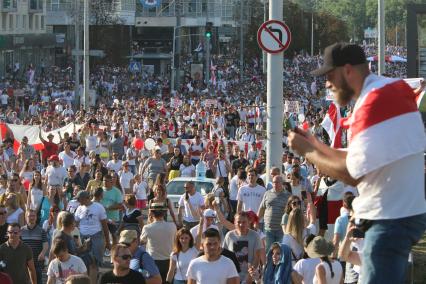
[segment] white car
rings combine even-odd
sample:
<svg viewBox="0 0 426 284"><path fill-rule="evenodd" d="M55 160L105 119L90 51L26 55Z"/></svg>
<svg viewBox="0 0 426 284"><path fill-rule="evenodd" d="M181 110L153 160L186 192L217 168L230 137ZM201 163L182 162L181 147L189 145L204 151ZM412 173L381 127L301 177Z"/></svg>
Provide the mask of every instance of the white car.
<svg viewBox="0 0 426 284"><path fill-rule="evenodd" d="M169 198L173 205L174 211L177 218L180 197L185 193L184 184L189 181L192 181L194 184L197 192L200 192L203 197L212 191L214 187L215 183L215 179L208 178L192 177L177 177L169 182L166 186L167 193L167 197Z"/></svg>

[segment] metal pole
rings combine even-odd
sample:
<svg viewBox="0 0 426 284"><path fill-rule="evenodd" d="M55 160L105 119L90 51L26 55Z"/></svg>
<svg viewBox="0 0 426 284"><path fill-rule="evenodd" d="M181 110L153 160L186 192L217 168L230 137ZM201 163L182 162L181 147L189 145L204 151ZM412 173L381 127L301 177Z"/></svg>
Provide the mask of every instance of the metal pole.
<svg viewBox="0 0 426 284"><path fill-rule="evenodd" d="M205 43L206 41L206 79L207 89L209 88L210 84L210 38L208 37L204 37L206 38Z"/></svg>
<svg viewBox="0 0 426 284"><path fill-rule="evenodd" d="M267 72L267 53L264 51L262 51L262 66L263 74L266 74ZM265 23L268 19L267 10L267 4L268 0L264 0L264 21Z"/></svg>
<svg viewBox="0 0 426 284"><path fill-rule="evenodd" d="M283 118L283 52L276 54L268 54L267 59L267 133L266 142L267 156L266 171L268 174L272 166L282 168L282 142L283 130L282 126ZM269 19L279 20L283 19L283 0L270 0L269 11ZM267 174L268 179L267 182L269 182L269 175Z"/></svg>
<svg viewBox="0 0 426 284"><path fill-rule="evenodd" d="M90 70L89 63L89 6L90 8L89 3L90 0L86 0L85 2L84 0L84 65L83 69L84 77L84 106L85 110L89 110L89 79L90 81L89 74Z"/></svg>
<svg viewBox="0 0 426 284"><path fill-rule="evenodd" d="M80 58L78 54L80 50L80 24L79 20L80 14L80 0L76 0L75 11L74 20L75 18L75 48L76 52L75 59L75 96L77 99L77 106L80 106L81 102L80 93Z"/></svg>
<svg viewBox="0 0 426 284"><path fill-rule="evenodd" d="M243 14L244 4L244 0L240 0L241 4L240 15L240 81L242 82L244 78L244 54L243 56L244 48L244 36L243 38L244 32L243 18L244 12Z"/></svg>
<svg viewBox="0 0 426 284"><path fill-rule="evenodd" d="M314 12L312 8L311 17L311 56L313 56L314 50Z"/></svg>
<svg viewBox="0 0 426 284"><path fill-rule="evenodd" d="M171 89L174 90L175 90L175 43L176 31L176 27L174 27L173 34L172 56L171 69Z"/></svg>
<svg viewBox="0 0 426 284"><path fill-rule="evenodd" d="M385 73L385 13L384 0L378 0L378 74L381 75Z"/></svg>
<svg viewBox="0 0 426 284"><path fill-rule="evenodd" d="M181 1L177 0L175 6L176 4L178 5L176 10L177 14L176 21L176 28L174 32L176 37L178 38L173 40L177 40L177 42L175 46L175 50L177 54L176 62L177 66L175 73L175 82L179 89L180 83L180 65L181 45L181 39L180 35L181 23Z"/></svg>

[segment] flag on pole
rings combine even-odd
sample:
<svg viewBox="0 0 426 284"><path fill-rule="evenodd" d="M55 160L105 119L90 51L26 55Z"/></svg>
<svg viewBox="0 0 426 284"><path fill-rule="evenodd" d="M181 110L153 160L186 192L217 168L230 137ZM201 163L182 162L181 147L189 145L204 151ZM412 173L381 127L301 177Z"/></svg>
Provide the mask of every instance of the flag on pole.
<svg viewBox="0 0 426 284"><path fill-rule="evenodd" d="M334 148L341 148L342 146L342 130L340 124L341 120L340 107L333 102L332 102L329 107L328 111L324 119L321 124L321 126L325 129L328 134L331 141L331 146Z"/></svg>
<svg viewBox="0 0 426 284"><path fill-rule="evenodd" d="M217 83L216 72L217 66L213 64L213 61L211 60L210 68L211 74L211 84L215 87Z"/></svg>

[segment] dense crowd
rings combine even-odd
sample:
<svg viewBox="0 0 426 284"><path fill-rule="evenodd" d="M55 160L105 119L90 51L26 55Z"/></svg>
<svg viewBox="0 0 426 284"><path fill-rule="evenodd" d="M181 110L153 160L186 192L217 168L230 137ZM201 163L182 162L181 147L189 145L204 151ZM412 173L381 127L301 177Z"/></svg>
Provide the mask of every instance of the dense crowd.
<svg viewBox="0 0 426 284"><path fill-rule="evenodd" d="M133 73L124 67L98 66L90 74L90 109L84 110L77 101L82 99L75 95L71 69L62 70L56 67L38 69L32 66L23 71L12 69L0 83L0 96L3 123L39 126L41 131L49 132L72 123L79 126L69 132L59 133L59 143L54 143L52 134L45 138L40 135L44 150L38 151L28 141L29 134L17 143L11 131L4 131L0 154L0 263L14 283L42 283L43 274L47 272L48 283L85 283L84 276L74 276L85 273L95 283L144 283L185 283L188 278L197 279L198 283L230 283L318 283L326 278L326 283L357 283L360 278L360 264L358 250L362 250L362 239L349 219L356 190L319 173L312 164L290 151L283 136L282 166L266 171L266 155L264 144L266 116L265 101L266 81L256 60L247 65L241 82L237 62L214 57L214 76L209 89L202 80L191 77L189 67L192 60L189 56L182 64L185 75L182 83L176 91L171 90L168 78L143 72ZM283 125L286 129L308 122L304 128L323 141L328 139L320 124L326 113L324 94L324 78L316 79L308 73L322 64L322 58L298 55L284 62L284 100L300 102L305 114L303 119L292 113L286 113ZM342 202L339 206L340 216L329 222L323 194L325 189L339 188ZM181 197L176 205L169 199L166 184L178 177L185 178ZM97 271L104 263L103 256L110 256L114 269L99 276ZM210 192L201 193L196 181L209 179L214 185ZM404 77L405 66L388 64L390 75ZM390 53L403 53L404 49L387 47ZM215 261L214 266L206 266L202 253L210 261ZM332 240L325 239L327 229L331 230ZM6 276L1 273L0 282L5 283ZM374 47L366 46L367 54Z"/></svg>

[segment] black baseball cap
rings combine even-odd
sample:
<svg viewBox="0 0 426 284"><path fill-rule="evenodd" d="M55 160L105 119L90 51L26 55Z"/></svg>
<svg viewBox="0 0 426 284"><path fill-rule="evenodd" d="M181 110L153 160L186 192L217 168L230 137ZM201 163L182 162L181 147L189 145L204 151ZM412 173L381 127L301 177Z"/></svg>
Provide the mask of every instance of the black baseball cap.
<svg viewBox="0 0 426 284"><path fill-rule="evenodd" d="M366 56L364 50L359 45L346 43L336 43L325 48L324 53L324 64L319 68L311 72L311 75L316 76L321 76L326 74L336 68L346 65L346 64L355 65L366 63Z"/></svg>

